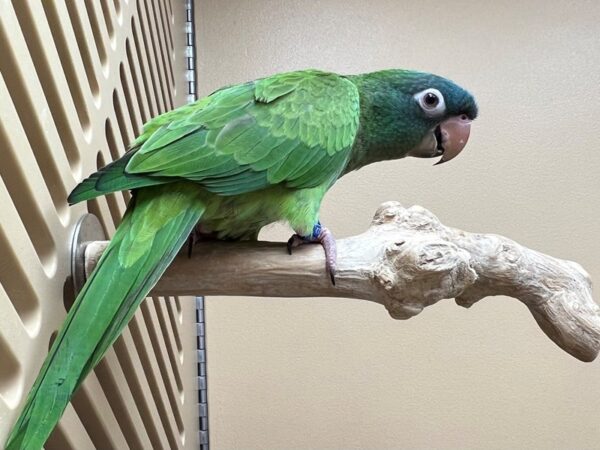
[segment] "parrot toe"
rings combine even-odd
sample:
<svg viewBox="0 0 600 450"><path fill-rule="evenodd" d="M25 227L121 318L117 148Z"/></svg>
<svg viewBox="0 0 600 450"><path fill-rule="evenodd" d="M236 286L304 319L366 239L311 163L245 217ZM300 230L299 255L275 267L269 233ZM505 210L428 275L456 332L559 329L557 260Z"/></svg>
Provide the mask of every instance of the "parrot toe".
<svg viewBox="0 0 600 450"><path fill-rule="evenodd" d="M194 246L199 242L220 240L218 234L218 233L205 230L202 226L202 224L197 224L194 228L189 235L187 241L187 250L188 258L191 258L193 251Z"/></svg>
<svg viewBox="0 0 600 450"><path fill-rule="evenodd" d="M336 285L335 276L337 268L337 250L336 241L333 235L328 228L321 226L320 222L318 222L313 228L312 234L307 236L302 236L299 234L295 234L291 236L287 243L287 250L289 255L292 255L293 249L302 245L309 243L319 243L324 248L326 263L326 270L329 275L331 281L334 286Z"/></svg>

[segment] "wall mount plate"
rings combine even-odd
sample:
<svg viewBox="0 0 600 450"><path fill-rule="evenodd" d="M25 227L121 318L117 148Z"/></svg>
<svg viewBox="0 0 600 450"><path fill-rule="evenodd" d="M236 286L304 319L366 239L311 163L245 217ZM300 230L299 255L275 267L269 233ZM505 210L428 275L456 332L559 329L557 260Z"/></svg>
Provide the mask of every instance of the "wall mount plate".
<svg viewBox="0 0 600 450"><path fill-rule="evenodd" d="M107 239L102 226L98 218L92 214L85 214L79 219L74 227L71 244L71 276L75 295L77 295L82 288L86 280L85 273L85 251L89 243L95 241L99 241Z"/></svg>

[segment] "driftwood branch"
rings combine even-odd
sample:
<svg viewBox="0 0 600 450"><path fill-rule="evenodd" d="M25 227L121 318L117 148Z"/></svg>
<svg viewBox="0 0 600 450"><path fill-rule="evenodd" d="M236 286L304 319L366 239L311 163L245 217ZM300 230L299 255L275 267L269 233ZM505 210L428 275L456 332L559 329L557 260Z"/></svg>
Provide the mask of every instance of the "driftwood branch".
<svg viewBox="0 0 600 450"><path fill-rule="evenodd" d="M418 314L426 307L446 298L454 298L458 306L469 307L486 296L504 295L516 298L526 305L543 331L561 348L582 361L593 361L600 349L600 309L593 299L590 278L580 265L536 252L502 236L470 233L444 226L431 212L417 205L406 209L396 202L387 202L379 208L369 229L363 234L338 241L338 270L334 287L324 271L324 254L319 245L309 245L296 249L293 256L287 255L284 244L267 242L208 242L197 245L191 258L184 254L179 255L152 291L156 295L228 295L302 297L341 297L363 299L383 304L394 319L407 319ZM99 241L88 244L85 254L86 273L90 274L108 242Z"/></svg>

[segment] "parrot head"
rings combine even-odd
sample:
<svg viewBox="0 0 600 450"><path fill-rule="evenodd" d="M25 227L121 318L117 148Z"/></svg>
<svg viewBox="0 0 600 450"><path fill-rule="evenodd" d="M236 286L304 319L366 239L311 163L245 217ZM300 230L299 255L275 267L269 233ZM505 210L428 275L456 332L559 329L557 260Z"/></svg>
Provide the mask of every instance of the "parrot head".
<svg viewBox="0 0 600 450"><path fill-rule="evenodd" d="M457 156L465 147L470 135L471 122L476 118L478 111L475 101L472 95L454 83L444 78L428 74L420 74L414 77L413 83L409 83L404 92L405 100L409 105L416 127L424 135L416 146L409 150L407 156L424 157L442 157L436 164L445 163Z"/></svg>
<svg viewBox="0 0 600 450"><path fill-rule="evenodd" d="M457 156L464 148L469 138L471 123L477 116L478 110L475 100L471 94L450 80L436 75L408 70L391 69L362 75L360 80L356 83L361 94L363 124L363 140L368 148L366 158L372 161L399 158L409 156L424 158L442 157L436 164L447 162Z"/></svg>

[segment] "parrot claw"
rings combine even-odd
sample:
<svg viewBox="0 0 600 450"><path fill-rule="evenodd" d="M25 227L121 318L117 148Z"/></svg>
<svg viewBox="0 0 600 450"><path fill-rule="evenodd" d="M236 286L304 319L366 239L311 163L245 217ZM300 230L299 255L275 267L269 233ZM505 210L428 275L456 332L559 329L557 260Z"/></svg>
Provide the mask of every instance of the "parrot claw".
<svg viewBox="0 0 600 450"><path fill-rule="evenodd" d="M191 233L188 238L187 241L188 246L187 250L187 254L188 258L191 258L192 256L193 249L195 242L194 238L193 233Z"/></svg>
<svg viewBox="0 0 600 450"><path fill-rule="evenodd" d="M287 242L287 250L289 255L292 255L293 249L302 245L309 243L320 243L324 250L326 261L326 270L329 275L331 282L335 287L336 284L335 277L337 266L337 248L335 239L330 231L326 228L317 223L314 228L312 234L308 236L302 236L298 234L294 234Z"/></svg>
<svg viewBox="0 0 600 450"><path fill-rule="evenodd" d="M293 251L293 248L299 247L301 245L305 243L310 242L301 236L297 234L293 234L290 238L287 243L287 250L289 255L292 255Z"/></svg>
<svg viewBox="0 0 600 450"><path fill-rule="evenodd" d="M201 241L203 239L202 237L202 233L199 225L196 225L188 237L187 242L188 247L187 250L187 254L188 258L192 258L193 249L197 242Z"/></svg>

